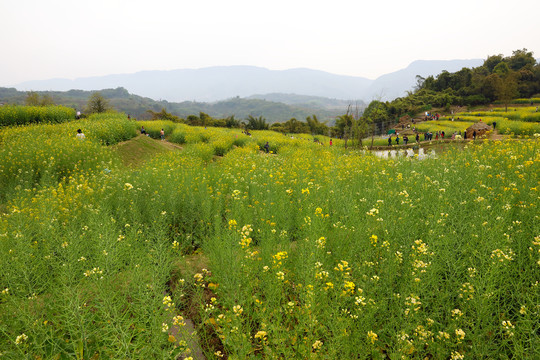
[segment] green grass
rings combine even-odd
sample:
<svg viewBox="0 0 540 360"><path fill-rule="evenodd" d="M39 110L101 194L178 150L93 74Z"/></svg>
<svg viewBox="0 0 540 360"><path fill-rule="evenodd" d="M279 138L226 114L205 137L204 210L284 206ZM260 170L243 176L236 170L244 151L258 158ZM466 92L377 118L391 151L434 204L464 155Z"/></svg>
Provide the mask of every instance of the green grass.
<svg viewBox="0 0 540 360"><path fill-rule="evenodd" d="M175 146L168 142L157 141L147 136L140 135L130 140L119 144L117 144L114 148L125 166L132 167L136 167L164 152L175 151L181 149L177 146Z"/></svg>
<svg viewBox="0 0 540 360"><path fill-rule="evenodd" d="M469 127L477 121L467 121L467 118L460 118L460 121L455 120L453 121L449 118L444 117L437 121L430 121L417 123L416 126L417 131L424 132L430 131L432 132L441 131L445 131L446 136L450 136L454 132L462 131L462 133Z"/></svg>

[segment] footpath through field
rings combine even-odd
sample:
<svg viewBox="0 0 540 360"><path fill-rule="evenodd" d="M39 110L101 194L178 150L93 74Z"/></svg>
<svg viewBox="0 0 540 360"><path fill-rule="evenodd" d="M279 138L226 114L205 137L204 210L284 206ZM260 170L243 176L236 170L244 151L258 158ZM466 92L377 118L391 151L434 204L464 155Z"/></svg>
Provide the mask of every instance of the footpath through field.
<svg viewBox="0 0 540 360"><path fill-rule="evenodd" d="M117 144L113 148L118 154L122 160L123 164L128 167L136 167L148 160L152 159L155 155L171 151L177 151L182 149L182 147L174 143L164 140L156 140L144 135L139 135L131 139Z"/></svg>

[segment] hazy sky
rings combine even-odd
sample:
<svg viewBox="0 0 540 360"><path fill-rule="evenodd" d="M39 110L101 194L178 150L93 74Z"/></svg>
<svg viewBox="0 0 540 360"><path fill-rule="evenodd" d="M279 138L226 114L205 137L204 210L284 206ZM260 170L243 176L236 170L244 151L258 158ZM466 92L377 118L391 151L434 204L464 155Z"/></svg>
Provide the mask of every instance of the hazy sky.
<svg viewBox="0 0 540 360"><path fill-rule="evenodd" d="M401 69L416 59L462 59L483 58L495 54L511 55L513 50L526 48L540 58L540 0L445 0L381 0L375 1L347 0L175 0L91 0L0 0L0 86L10 86L23 81L56 78L71 78L135 72L145 70L165 70L223 65L254 65L276 70L303 67L339 74L361 76L373 79L380 75Z"/></svg>

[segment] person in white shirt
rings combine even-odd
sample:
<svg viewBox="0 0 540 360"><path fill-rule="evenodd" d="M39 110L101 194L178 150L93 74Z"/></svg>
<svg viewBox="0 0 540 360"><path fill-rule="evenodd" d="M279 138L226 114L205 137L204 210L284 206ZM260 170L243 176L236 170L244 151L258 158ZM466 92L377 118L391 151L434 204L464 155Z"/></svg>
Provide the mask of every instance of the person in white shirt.
<svg viewBox="0 0 540 360"><path fill-rule="evenodd" d="M78 128L76 136L78 138L76 139L83 140L85 139L85 136L81 129L79 129Z"/></svg>

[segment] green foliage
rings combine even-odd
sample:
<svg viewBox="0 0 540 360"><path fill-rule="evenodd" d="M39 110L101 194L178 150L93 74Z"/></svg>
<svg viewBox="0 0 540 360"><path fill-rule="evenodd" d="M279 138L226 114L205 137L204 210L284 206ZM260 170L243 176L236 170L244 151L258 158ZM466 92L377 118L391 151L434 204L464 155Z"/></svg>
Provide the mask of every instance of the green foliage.
<svg viewBox="0 0 540 360"><path fill-rule="evenodd" d="M297 120L296 118L291 118L291 119L281 125L281 131L287 133L310 133L310 128L308 124Z"/></svg>
<svg viewBox="0 0 540 360"><path fill-rule="evenodd" d="M309 130L312 135L324 135L328 134L329 130L328 126L325 123L321 123L318 119L316 115L312 115L307 117L306 120Z"/></svg>
<svg viewBox="0 0 540 360"><path fill-rule="evenodd" d="M250 115L245 119L247 120L246 129L255 130L265 130L269 129L269 125L267 123L265 118L261 116L257 117L255 117L251 115Z"/></svg>
<svg viewBox="0 0 540 360"><path fill-rule="evenodd" d="M229 128L237 128L241 127L241 121L237 119L236 120L234 115L230 115L226 120L225 126Z"/></svg>
<svg viewBox="0 0 540 360"><path fill-rule="evenodd" d="M370 133L375 134L383 134L390 123L395 122L390 113L388 105L385 103L380 101L374 100L368 106L365 110L362 117L367 131L367 127L369 124L373 124L373 130L370 131ZM414 106L409 105L409 111L413 111Z"/></svg>
<svg viewBox="0 0 540 360"><path fill-rule="evenodd" d="M29 106L49 106L54 105L54 102L50 94L44 94L40 97L41 96L37 92L31 91L29 92L28 92L25 100L25 104Z"/></svg>
<svg viewBox="0 0 540 360"><path fill-rule="evenodd" d="M27 93L27 96L25 100L25 104L28 106L38 106L40 105L39 94L35 92L32 91Z"/></svg>
<svg viewBox="0 0 540 360"><path fill-rule="evenodd" d="M510 70L510 69L507 63L503 61L498 64L497 65L493 70L493 73L498 75L501 77L503 77L509 74Z"/></svg>
<svg viewBox="0 0 540 360"><path fill-rule="evenodd" d="M21 106L5 105L0 107L0 126L21 125L35 123L60 123L75 119L76 113L74 109L61 106Z"/></svg>
<svg viewBox="0 0 540 360"><path fill-rule="evenodd" d="M169 120L175 122L182 122L182 119L181 119L177 116L171 114L166 111L163 107L160 112L155 112L151 110L146 111L151 115L151 120Z"/></svg>
<svg viewBox="0 0 540 360"><path fill-rule="evenodd" d="M86 111L90 114L99 113L104 113L110 111L111 109L109 102L100 92L94 92L90 97L88 100Z"/></svg>
<svg viewBox="0 0 540 360"><path fill-rule="evenodd" d="M502 78L498 83L496 91L497 96L498 100L505 104L506 110L509 102L518 95L518 84L514 76L508 74Z"/></svg>
<svg viewBox="0 0 540 360"><path fill-rule="evenodd" d="M524 48L525 49L520 49L513 51L512 56L505 59L508 63L509 66L512 70L517 71L524 68L531 68L535 66L536 62L535 57L534 59L533 53Z"/></svg>
<svg viewBox="0 0 540 360"><path fill-rule="evenodd" d="M513 55L505 58L501 55L489 56L484 62L483 66L471 69L463 69L455 73L443 72L436 77L431 76L425 79L422 85L422 89L439 92L444 91L453 91L454 98L448 99L451 105L478 105L483 99L483 103L491 102L504 97L506 101L515 96L528 97L540 91L540 65L536 63L532 52L523 49L514 51ZM511 79L512 84L508 83L505 79ZM499 79L505 80L504 84L500 83ZM430 100L426 99L425 103Z"/></svg>
<svg viewBox="0 0 540 360"><path fill-rule="evenodd" d="M436 76L428 76L426 79L419 77L417 87L414 91L405 96L386 103L386 117L395 119L407 114L413 116L420 112L427 111L432 107L448 109L452 106L459 105L473 106L486 104L496 101L507 105L513 102L515 97L529 98L540 92L540 65L535 62L532 52L524 50L515 50L511 56L506 58L501 55L489 56L480 67L470 69L466 68L453 73L445 71ZM515 103L526 103L521 99ZM368 105L367 114L370 111Z"/></svg>
<svg viewBox="0 0 540 360"><path fill-rule="evenodd" d="M183 129L176 127L178 128L175 128L169 138L169 141L179 144L185 144L186 142L186 137L185 132Z"/></svg>
<svg viewBox="0 0 540 360"><path fill-rule="evenodd" d="M176 127L176 123L170 120L155 120L153 121L139 121L137 125L140 127L144 126L146 133L150 135L153 139L160 139L161 135L161 130L163 129L166 137L172 134Z"/></svg>
<svg viewBox="0 0 540 360"><path fill-rule="evenodd" d="M347 137L350 132L353 126L353 124L355 120L352 114L348 113L338 117L336 120L335 127L338 136L343 137Z"/></svg>
<svg viewBox="0 0 540 360"><path fill-rule="evenodd" d="M503 55L501 54L498 55L488 56L489 57L485 60L483 65L490 73L493 72L496 66L503 61Z"/></svg>

